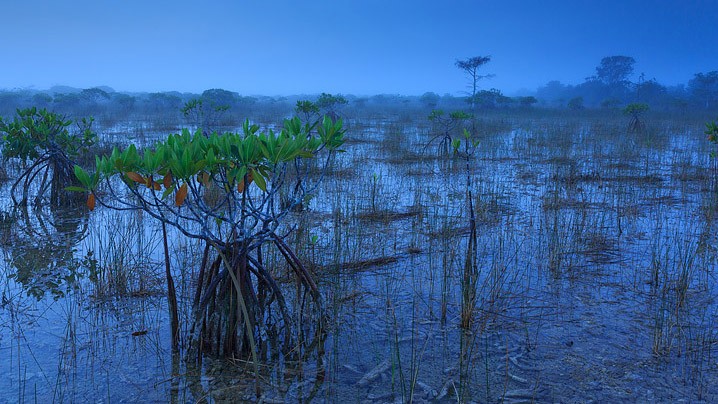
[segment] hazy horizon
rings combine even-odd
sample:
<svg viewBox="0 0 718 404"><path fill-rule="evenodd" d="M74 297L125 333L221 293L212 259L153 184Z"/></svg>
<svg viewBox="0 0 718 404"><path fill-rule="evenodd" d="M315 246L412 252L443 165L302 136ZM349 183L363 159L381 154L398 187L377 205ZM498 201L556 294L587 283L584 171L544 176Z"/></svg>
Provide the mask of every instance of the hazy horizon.
<svg viewBox="0 0 718 404"><path fill-rule="evenodd" d="M616 1L598 2L553 0L539 2L519 1L453 1L446 3L423 1L315 1L296 3L288 1L246 2L218 1L207 4L158 1L148 4L135 0L118 3L78 0L59 3L47 0L30 3L13 1L5 7L7 18L0 31L5 41L0 73L0 89L32 88L43 91L59 84L79 88L108 86L119 92L174 91L196 93L216 87L248 95L282 96L325 92L360 95L387 94L420 95L428 91L460 95L466 89L466 78L454 65L455 60L486 54L493 58L480 72L496 76L479 82L481 89L498 88L509 96L533 90L554 79L574 86L593 74L603 56L627 55L636 59L634 77L642 74L667 86L685 83L696 73L718 70L718 59L705 45L718 42L718 31L711 27L718 14L716 3L711 1Z"/></svg>

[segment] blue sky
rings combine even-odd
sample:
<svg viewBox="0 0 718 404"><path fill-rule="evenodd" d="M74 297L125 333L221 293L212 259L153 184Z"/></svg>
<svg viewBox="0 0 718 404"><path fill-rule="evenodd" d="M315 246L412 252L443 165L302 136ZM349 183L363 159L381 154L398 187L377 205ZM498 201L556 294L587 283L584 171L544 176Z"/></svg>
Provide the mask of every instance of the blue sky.
<svg viewBox="0 0 718 404"><path fill-rule="evenodd" d="M493 60L483 70L496 76L480 83L481 88L497 88L512 96L523 89L533 89L553 79L576 85L592 74L603 56L626 55L636 58L636 71L665 84L686 83L695 73L718 70L718 0L534 0L400 0L328 0L324 1L234 0L217 1L151 0L3 0L0 30L0 89L33 87L41 90L59 84L85 88L104 84L120 91L176 91L199 92L211 88L222 88L248 95L282 95L325 92L364 95L384 93L413 95L427 92L460 94L466 87L466 79L453 63L457 59L490 54Z"/></svg>

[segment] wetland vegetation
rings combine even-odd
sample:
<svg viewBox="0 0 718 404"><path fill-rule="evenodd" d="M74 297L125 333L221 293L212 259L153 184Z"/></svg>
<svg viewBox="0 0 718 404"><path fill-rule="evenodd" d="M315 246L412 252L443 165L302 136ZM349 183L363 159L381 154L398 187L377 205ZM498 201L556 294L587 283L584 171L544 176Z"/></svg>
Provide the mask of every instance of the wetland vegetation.
<svg viewBox="0 0 718 404"><path fill-rule="evenodd" d="M713 402L718 400L717 261L718 166L714 110L649 98L649 85L637 102L597 101L566 91L561 107L532 97L509 100L497 91L476 90L477 70L488 58L458 64L471 78L470 108L463 99L426 93L423 97L379 96L365 98L323 94L314 101L297 98L252 98L217 89L198 95L167 93L128 95L97 89L62 96L55 95L54 105L37 94L15 94L3 105L3 159L0 199L0 339L3 401L207 402L245 401L280 402L577 402L658 401Z"/></svg>

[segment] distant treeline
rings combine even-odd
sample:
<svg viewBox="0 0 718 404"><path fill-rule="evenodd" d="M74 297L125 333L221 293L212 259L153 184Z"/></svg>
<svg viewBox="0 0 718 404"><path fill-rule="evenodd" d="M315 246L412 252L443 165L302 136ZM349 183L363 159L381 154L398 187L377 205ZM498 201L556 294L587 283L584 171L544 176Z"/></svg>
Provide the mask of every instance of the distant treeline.
<svg viewBox="0 0 718 404"><path fill-rule="evenodd" d="M380 111L387 112L410 108L458 110L469 110L472 103L477 110L549 108L556 109L621 109L632 103L645 103L654 111L718 111L718 71L696 73L686 84L667 86L641 74L634 78L634 58L625 56L610 56L602 59L594 74L578 85L564 84L558 81L551 81L537 89L534 94L514 97L505 96L500 89L478 90L474 99L427 92L419 96L409 96L385 94L370 96L342 95L347 102L339 107L345 111ZM108 87L98 87L83 89L64 86L56 86L46 90L24 89L0 91L0 115L8 117L14 114L16 109L33 106L72 116L94 116L101 125L106 126L123 121L149 121L155 128L170 127L183 123L191 123L191 116L186 113L188 104L201 102L206 114L216 110L217 126L233 126L249 117L260 120L275 121L277 116L288 116L294 114L297 101L305 100L316 101L322 95L268 96L246 96L224 89L209 89L200 94L173 92L140 93L118 92Z"/></svg>
<svg viewBox="0 0 718 404"><path fill-rule="evenodd" d="M634 58L626 56L612 56L603 58L597 67L595 75L587 77L583 83L576 85L563 84L558 81L551 81L537 89L535 96L545 105L551 107L582 108L620 108L630 103L641 103L648 104L652 110L703 110L718 109L718 71L698 72L685 84L669 86L662 84L643 73L634 78Z"/></svg>

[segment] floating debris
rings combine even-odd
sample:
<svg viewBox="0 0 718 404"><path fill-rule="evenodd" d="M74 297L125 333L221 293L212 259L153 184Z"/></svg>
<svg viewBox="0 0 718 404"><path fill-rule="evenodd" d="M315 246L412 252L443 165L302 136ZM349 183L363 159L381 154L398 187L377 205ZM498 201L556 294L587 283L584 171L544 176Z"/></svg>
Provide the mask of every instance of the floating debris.
<svg viewBox="0 0 718 404"><path fill-rule="evenodd" d="M380 377L382 373L386 372L390 368L390 364L388 359L386 359L383 361L364 375L357 383L358 386L367 386L373 381Z"/></svg>

